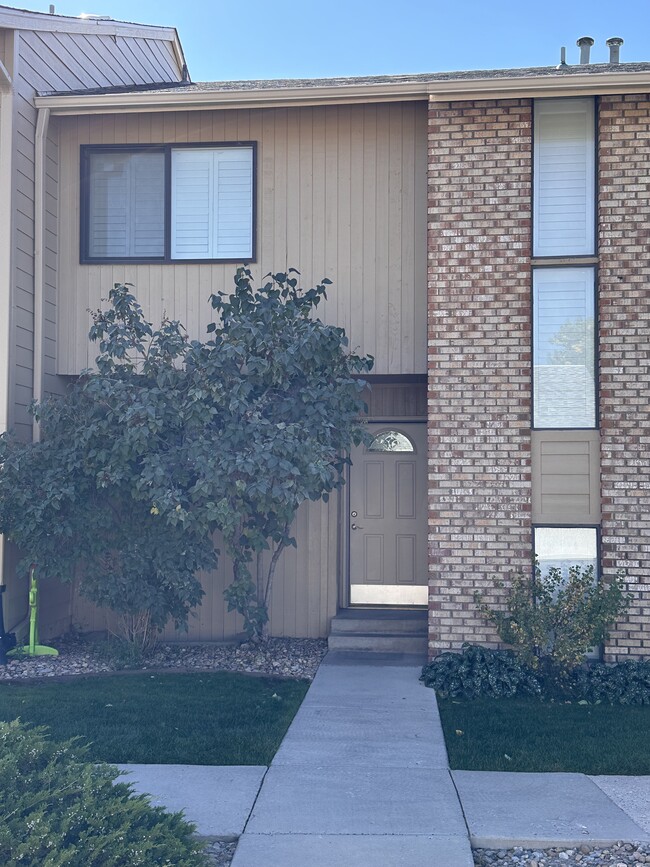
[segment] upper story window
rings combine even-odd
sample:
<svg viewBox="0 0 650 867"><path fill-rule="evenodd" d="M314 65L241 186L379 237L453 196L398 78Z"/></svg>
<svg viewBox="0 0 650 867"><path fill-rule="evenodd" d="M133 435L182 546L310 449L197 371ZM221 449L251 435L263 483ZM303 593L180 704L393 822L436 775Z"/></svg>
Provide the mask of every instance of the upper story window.
<svg viewBox="0 0 650 867"><path fill-rule="evenodd" d="M544 99L535 101L534 130L533 255L537 257L594 255L595 251L595 119L593 98L579 99Z"/></svg>
<svg viewBox="0 0 650 867"><path fill-rule="evenodd" d="M251 261L254 257L255 145L251 143L226 145L82 147L81 262L160 261Z"/></svg>
<svg viewBox="0 0 650 867"><path fill-rule="evenodd" d="M538 268L533 271L533 427L568 429L596 427L595 352L595 296L593 268Z"/></svg>
<svg viewBox="0 0 650 867"><path fill-rule="evenodd" d="M595 104L592 98L536 99L534 118L533 256L537 258L533 270L533 424L535 428L558 429L595 428L597 424L595 338L596 333L595 274L594 261L586 262L596 251L595 188Z"/></svg>

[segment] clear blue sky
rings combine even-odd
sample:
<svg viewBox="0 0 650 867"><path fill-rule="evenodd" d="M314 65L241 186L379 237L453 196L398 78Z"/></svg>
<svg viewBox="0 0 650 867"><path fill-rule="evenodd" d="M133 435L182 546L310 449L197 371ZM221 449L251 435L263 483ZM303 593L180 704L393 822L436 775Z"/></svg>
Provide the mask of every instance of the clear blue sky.
<svg viewBox="0 0 650 867"><path fill-rule="evenodd" d="M609 55L604 41L612 35L624 38L621 61L650 61L650 0L454 0L329 0L319 3L308 0L240 0L233 2L150 0L55 0L57 14L72 15L88 12L143 23L171 25L178 29L193 81L209 80L382 74L553 65L559 61L560 46L566 46L568 63L578 62L577 38L587 34L595 39L591 57L593 62L604 62ZM50 4L26 2L21 7L46 12Z"/></svg>

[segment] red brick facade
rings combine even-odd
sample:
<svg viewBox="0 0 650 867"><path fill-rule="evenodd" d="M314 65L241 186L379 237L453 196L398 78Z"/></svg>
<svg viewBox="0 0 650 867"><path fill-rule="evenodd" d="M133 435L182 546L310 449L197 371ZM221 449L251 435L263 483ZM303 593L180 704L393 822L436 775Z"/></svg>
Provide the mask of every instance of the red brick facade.
<svg viewBox="0 0 650 867"><path fill-rule="evenodd" d="M473 593L480 589L487 601L498 602L493 577L531 567L530 419L531 413L531 236L531 102L525 99L494 102L431 103L429 113L428 210L429 528L429 654L460 646L464 640L494 645L497 637L478 614Z"/></svg>
<svg viewBox="0 0 650 867"><path fill-rule="evenodd" d="M634 601L628 616L613 633L605 649L607 661L650 655L650 182L650 95L602 97L599 109L599 235L600 257L599 280L601 463L602 506L602 565L605 576L624 570Z"/></svg>
<svg viewBox="0 0 650 867"><path fill-rule="evenodd" d="M431 104L429 116L428 205L429 528L429 653L458 648L464 640L496 647L497 637L477 613L474 594L477 589L490 604L500 602L493 577L529 569L532 554L530 438L531 414L531 103L527 100ZM634 599L628 616L616 627L604 651L607 662L650 655L650 193L650 96L606 96L598 101L599 404L601 435L602 568L605 579L622 569Z"/></svg>

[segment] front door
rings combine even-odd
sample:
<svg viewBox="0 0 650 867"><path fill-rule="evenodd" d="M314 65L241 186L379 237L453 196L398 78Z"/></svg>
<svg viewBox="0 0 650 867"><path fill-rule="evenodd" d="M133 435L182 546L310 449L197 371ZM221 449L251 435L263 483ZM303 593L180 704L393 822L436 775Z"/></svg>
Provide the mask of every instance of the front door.
<svg viewBox="0 0 650 867"><path fill-rule="evenodd" d="M357 447L351 452L349 524L350 554L350 604L406 606L427 605L427 457L426 424L395 424L368 425L373 438L371 445Z"/></svg>

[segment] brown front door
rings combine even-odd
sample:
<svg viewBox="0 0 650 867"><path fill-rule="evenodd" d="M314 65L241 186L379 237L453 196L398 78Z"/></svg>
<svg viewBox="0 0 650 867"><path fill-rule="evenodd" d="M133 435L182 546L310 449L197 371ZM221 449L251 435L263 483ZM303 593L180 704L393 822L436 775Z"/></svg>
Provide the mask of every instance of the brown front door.
<svg viewBox="0 0 650 867"><path fill-rule="evenodd" d="M350 551L350 603L372 605L427 605L427 483L426 424L369 424L369 431L374 437L370 447L359 446L351 453L349 527Z"/></svg>

